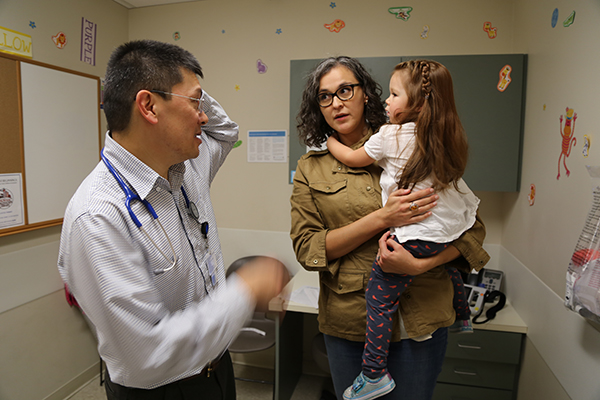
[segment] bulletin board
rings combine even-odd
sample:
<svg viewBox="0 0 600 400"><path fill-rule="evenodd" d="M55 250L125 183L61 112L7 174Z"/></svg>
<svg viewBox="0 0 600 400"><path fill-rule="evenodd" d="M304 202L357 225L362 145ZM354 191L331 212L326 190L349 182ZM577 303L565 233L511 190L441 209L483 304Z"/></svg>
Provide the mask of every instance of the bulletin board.
<svg viewBox="0 0 600 400"><path fill-rule="evenodd" d="M6 200L0 203L0 236L38 229L61 224L67 204L79 185L97 164L100 158L101 135L100 120L100 78L90 75L6 54L0 54L0 113L1 129L0 162L0 200ZM7 182L19 183L8 187ZM8 219L14 215L21 218Z"/></svg>

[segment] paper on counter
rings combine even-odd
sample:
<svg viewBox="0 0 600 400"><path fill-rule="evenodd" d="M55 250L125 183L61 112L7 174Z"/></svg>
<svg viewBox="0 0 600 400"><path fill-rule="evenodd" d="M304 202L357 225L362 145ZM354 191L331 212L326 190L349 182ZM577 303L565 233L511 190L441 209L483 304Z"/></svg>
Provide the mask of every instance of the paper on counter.
<svg viewBox="0 0 600 400"><path fill-rule="evenodd" d="M319 287L304 286L300 288L293 291L290 297L290 301L291 301L319 309L318 308Z"/></svg>

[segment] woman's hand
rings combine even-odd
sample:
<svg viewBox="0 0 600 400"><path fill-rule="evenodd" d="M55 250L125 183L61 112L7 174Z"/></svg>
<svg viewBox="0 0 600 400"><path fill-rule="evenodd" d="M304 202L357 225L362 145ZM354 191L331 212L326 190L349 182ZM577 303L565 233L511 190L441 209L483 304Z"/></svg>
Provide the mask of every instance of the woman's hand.
<svg viewBox="0 0 600 400"><path fill-rule="evenodd" d="M416 276L436 267L447 263L455 259L460 256L460 252L454 246L450 245L444 250L436 255L424 258L416 258L400 244L393 239L389 230L379 240L379 249L377 257L377 262L384 272L400 274L406 274Z"/></svg>
<svg viewBox="0 0 600 400"><path fill-rule="evenodd" d="M437 205L437 201L439 197L432 188L412 192L407 189L398 189L391 193L385 206L380 210L384 221L384 225L388 227L397 226L403 226L422 221L431 215L431 209Z"/></svg>
<svg viewBox="0 0 600 400"><path fill-rule="evenodd" d="M417 259L401 245L391 238L391 234L388 230L379 240L379 249L377 257L377 262L384 272L399 274L418 275L425 272L423 262L424 258Z"/></svg>

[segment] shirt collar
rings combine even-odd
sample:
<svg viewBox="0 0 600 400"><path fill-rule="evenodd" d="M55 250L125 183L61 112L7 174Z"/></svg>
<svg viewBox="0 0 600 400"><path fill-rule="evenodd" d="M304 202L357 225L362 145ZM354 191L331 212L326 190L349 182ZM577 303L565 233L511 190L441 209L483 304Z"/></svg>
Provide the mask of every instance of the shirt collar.
<svg viewBox="0 0 600 400"><path fill-rule="evenodd" d="M178 187L182 185L185 168L184 162L174 165L169 168L169 178L171 183L162 177L155 171L132 154L115 141L111 136L110 131L108 131L105 140L104 154L115 170L140 197L141 199L145 199L152 190L158 186L170 191L172 187Z"/></svg>
<svg viewBox="0 0 600 400"><path fill-rule="evenodd" d="M367 134L362 137L361 139L351 146L349 147L354 150L355 150L363 146L368 139L373 135L373 131L369 126Z"/></svg>

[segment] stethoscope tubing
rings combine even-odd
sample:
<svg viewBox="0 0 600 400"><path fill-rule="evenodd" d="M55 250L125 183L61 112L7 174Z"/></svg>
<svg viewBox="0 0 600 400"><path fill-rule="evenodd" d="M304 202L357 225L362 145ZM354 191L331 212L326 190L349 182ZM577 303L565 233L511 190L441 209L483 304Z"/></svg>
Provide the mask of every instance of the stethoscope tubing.
<svg viewBox="0 0 600 400"><path fill-rule="evenodd" d="M156 275L169 271L174 268L177 263L178 259L171 241L167 233L159 219L154 209L147 199L141 199L137 193L133 192L120 176L108 160L104 153L104 147L101 151L101 158L109 171L117 181L126 196L125 202L125 206L133 222L151 242L154 246L167 261L172 264L167 268L157 270L153 270ZM143 227L142 224L133 211L131 205L134 200L140 201L146 208L160 227L168 242L173 255L173 260L169 259L166 255L149 235ZM182 189L188 208L190 203L182 186Z"/></svg>

